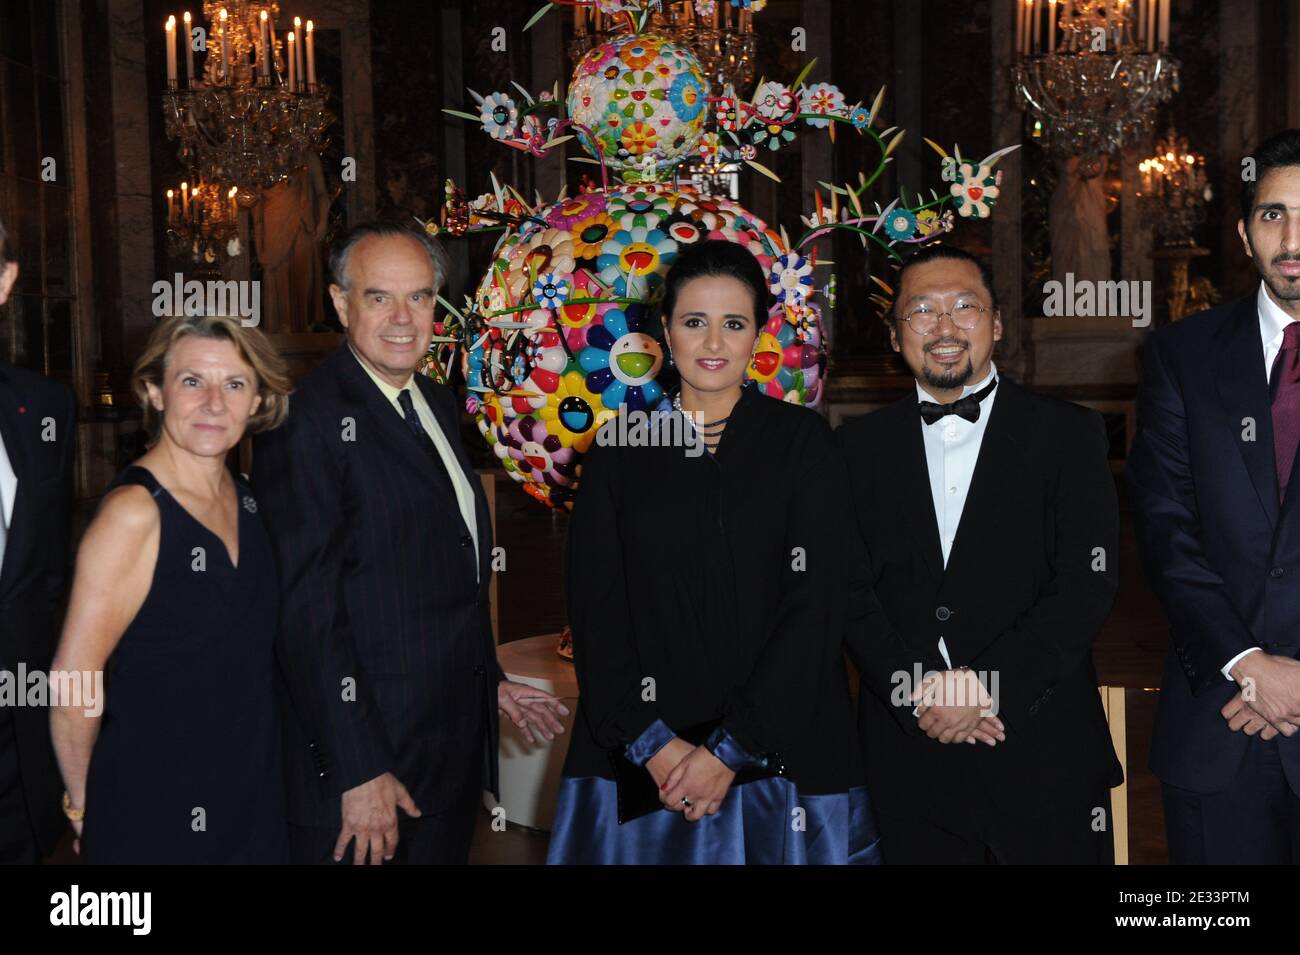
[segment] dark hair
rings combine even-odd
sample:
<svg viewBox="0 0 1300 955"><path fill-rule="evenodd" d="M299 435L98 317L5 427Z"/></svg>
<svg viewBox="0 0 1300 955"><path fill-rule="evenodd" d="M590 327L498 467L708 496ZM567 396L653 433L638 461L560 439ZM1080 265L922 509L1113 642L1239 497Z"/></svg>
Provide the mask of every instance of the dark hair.
<svg viewBox="0 0 1300 955"><path fill-rule="evenodd" d="M346 291L350 288L347 267L352 249L362 240L369 237L382 237L405 236L419 242L429 255L434 271L434 285L440 288L445 282L450 270L450 258L440 242L423 230L402 222L370 221L358 225L350 230L339 242L330 256L329 265L333 283Z"/></svg>
<svg viewBox="0 0 1300 955"><path fill-rule="evenodd" d="M4 267L9 260L7 254L7 233L3 221L0 219L0 267Z"/></svg>
<svg viewBox="0 0 1300 955"><path fill-rule="evenodd" d="M968 262L974 265L978 270L985 288L989 295L991 308L998 309L998 301L991 270L984 260L961 248L938 244L934 244L924 248L905 260L897 276L897 293L893 307L890 312L890 324L896 327L899 320L898 311L898 297L901 293L905 274L911 268L938 260L954 260Z"/></svg>
<svg viewBox="0 0 1300 955"><path fill-rule="evenodd" d="M1258 183L1268 170L1290 166L1300 166L1300 129L1287 129L1274 135L1257 148L1252 155L1254 162L1254 176L1244 180L1241 195L1241 217L1249 225L1257 193Z"/></svg>
<svg viewBox="0 0 1300 955"><path fill-rule="evenodd" d="M670 322L679 292L686 283L699 277L722 276L736 279L748 288L752 296L756 329L761 328L766 321L768 309L768 284L763 268L749 250L734 242L713 239L701 241L688 246L676 257L665 278L661 312L665 326Z"/></svg>

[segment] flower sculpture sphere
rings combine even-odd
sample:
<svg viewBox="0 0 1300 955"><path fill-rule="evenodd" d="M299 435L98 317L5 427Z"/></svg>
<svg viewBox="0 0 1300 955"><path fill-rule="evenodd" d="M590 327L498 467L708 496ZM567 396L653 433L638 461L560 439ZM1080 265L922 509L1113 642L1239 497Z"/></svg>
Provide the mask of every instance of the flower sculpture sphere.
<svg viewBox="0 0 1300 955"><path fill-rule="evenodd" d="M811 263L787 246L778 232L731 200L664 183L633 183L572 197L539 209L520 227L507 230L475 292L464 368L478 425L505 470L534 497L551 507L568 508L578 483L581 458L604 423L621 413L667 408L668 400L661 379L667 368L659 311L663 277L683 248L707 238L733 241L749 249L769 276L776 302L763 321L756 353L746 373L760 393L790 402L816 406L821 398L825 364L819 312L809 300L814 294Z"/></svg>
<svg viewBox="0 0 1300 955"><path fill-rule="evenodd" d="M642 167L647 157L652 157L656 169L664 170L690 156L704 130L709 86L697 57L687 48L652 34L624 34L592 48L578 65L571 80L567 104L568 115L591 131L591 136L581 132L578 139L592 157L603 158L607 167L618 172Z"/></svg>

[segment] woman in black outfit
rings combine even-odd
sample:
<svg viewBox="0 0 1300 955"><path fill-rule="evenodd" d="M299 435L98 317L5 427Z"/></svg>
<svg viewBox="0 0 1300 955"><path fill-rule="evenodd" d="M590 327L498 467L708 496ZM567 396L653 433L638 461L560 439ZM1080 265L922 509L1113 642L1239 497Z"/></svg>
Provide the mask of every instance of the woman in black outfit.
<svg viewBox="0 0 1300 955"><path fill-rule="evenodd" d="M67 619L53 669L81 673L107 672L102 718L94 707L61 705L52 710L52 732L67 790L63 805L80 839L80 854L87 863L272 863L288 861L279 735L273 692L273 646L278 610L277 577L269 542L250 489L226 468L226 455L248 431L275 427L287 411L288 380L281 362L260 333L230 318L178 317L160 322L135 370L133 382L152 442L149 451L115 480L81 543Z"/></svg>
<svg viewBox="0 0 1300 955"><path fill-rule="evenodd" d="M705 241L682 252L666 277L662 310L665 338L681 377L681 393L657 420L662 435L687 426L705 447L594 444L586 456L569 532L567 559L568 605L580 692L579 713L564 770L548 863L878 863L877 839L863 780L843 660L846 475L827 423L816 412L763 396L742 382L768 309L763 269L745 248L722 241ZM619 795L629 807L641 773L647 773L663 807L619 823ZM737 772L763 777L738 783Z"/></svg>

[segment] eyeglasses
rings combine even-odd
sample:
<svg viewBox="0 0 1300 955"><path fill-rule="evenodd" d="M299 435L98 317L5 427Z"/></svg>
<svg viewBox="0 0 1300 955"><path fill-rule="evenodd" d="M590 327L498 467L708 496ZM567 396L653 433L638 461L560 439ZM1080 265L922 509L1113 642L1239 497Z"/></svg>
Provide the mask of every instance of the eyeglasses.
<svg viewBox="0 0 1300 955"><path fill-rule="evenodd" d="M907 322L912 331L922 336L930 335L935 331L944 316L949 317L955 327L964 330L971 330L977 326L983 314L991 309L977 300L959 298L949 311L940 311L927 303L920 304L903 316L903 320Z"/></svg>

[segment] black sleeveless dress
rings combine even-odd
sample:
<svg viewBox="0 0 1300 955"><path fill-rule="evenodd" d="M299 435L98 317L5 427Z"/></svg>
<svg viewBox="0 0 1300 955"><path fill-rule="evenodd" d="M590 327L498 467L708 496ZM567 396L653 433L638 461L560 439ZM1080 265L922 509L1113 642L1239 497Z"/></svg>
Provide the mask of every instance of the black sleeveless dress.
<svg viewBox="0 0 1300 955"><path fill-rule="evenodd" d="M276 707L273 647L278 615L278 584L272 549L249 487L239 480L239 566L235 568L221 539L190 515L145 468L130 465L111 485L139 484L150 490L162 516L158 558L149 594L108 661L105 685L106 703L88 774L81 854L85 863L280 863L288 860L279 723Z"/></svg>

